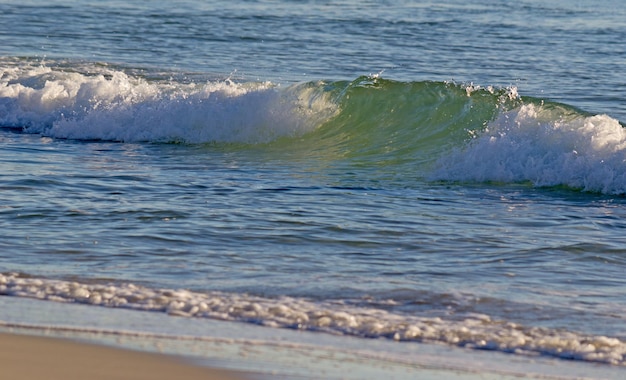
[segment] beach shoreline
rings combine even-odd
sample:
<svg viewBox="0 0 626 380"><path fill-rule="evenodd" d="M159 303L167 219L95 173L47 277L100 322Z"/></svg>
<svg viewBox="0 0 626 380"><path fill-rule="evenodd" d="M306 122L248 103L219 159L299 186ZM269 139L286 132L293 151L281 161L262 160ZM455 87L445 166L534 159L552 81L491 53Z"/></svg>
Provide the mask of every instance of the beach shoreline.
<svg viewBox="0 0 626 380"><path fill-rule="evenodd" d="M53 380L73 380L88 379L97 380L101 379L138 380L146 379L155 380L176 378L190 380L242 380L247 378L241 374L223 370L196 366L181 359L168 355L135 351L57 338L6 333L0 333L0 363L4 377L16 380L44 379Z"/></svg>
<svg viewBox="0 0 626 380"><path fill-rule="evenodd" d="M434 344L421 344L326 334L288 329L278 329L246 323L195 318L174 317L167 314L114 308L96 308L85 304L52 302L18 297L0 297L0 364L3 375L16 380L41 378L72 380L80 378L141 379L183 378L188 379L250 379L258 380L281 379L343 379L347 380L384 379L407 380L417 378L425 380L454 379L464 380L511 379L538 379L623 378L624 368L617 366L562 360L546 357L522 356ZM106 377L91 376L86 372L96 368L108 371ZM111 371L120 356L126 369L115 373ZM68 316L73 316L71 325L67 324ZM141 378L142 372L151 376Z"/></svg>

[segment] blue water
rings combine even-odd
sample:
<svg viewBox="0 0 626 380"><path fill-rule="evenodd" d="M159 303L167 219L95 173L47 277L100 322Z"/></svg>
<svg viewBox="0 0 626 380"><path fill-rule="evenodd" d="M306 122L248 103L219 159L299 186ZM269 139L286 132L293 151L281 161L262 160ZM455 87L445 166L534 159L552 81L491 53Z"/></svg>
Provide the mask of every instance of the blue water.
<svg viewBox="0 0 626 380"><path fill-rule="evenodd" d="M367 2L267 1L103 2L29 1L0 3L0 221L0 294L162 312L190 318L218 319L358 337L431 343L623 366L626 362L626 239L623 234L626 211L626 134L625 130L626 12L618 1L524 1Z"/></svg>

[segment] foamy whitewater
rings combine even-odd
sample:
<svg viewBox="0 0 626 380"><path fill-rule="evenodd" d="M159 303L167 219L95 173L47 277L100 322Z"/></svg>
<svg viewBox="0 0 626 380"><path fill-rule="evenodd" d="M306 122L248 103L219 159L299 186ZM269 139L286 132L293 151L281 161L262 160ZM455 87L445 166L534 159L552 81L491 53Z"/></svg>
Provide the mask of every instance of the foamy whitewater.
<svg viewBox="0 0 626 380"><path fill-rule="evenodd" d="M586 191L614 194L624 194L626 189L626 180L624 168L626 161L626 133L619 121L606 115L587 116L578 114L568 115L561 110L556 111L551 108L529 104L501 114L483 130L475 132L475 140L461 151L443 159L437 177L448 180L509 183L527 181L537 186L554 186L563 185Z"/></svg>
<svg viewBox="0 0 626 380"><path fill-rule="evenodd" d="M24 69L19 66L5 71L2 78L1 105L4 111L0 123L6 127L24 128L27 133L36 133L55 138L133 142L177 142L194 143L227 142L257 143L266 142L285 135L299 135L313 128L333 112L306 89L279 90L270 83L255 83L237 84L229 80L201 84L151 83L139 78L130 77L121 71L100 69L87 75L74 72L68 73L43 66Z"/></svg>
<svg viewBox="0 0 626 380"><path fill-rule="evenodd" d="M625 61L626 15L616 1L431 2L387 4L294 2L180 2L174 10L168 2L55 2L0 3L0 42L0 280L0 330L65 336L198 358L209 364L290 378L468 378L623 378L626 362L626 204Z"/></svg>

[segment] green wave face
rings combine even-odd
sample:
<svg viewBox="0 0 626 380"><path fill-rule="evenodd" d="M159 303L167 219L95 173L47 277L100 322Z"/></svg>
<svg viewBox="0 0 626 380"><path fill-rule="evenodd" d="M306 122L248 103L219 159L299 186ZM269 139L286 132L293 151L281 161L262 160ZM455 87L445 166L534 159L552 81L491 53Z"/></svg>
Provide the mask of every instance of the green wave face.
<svg viewBox="0 0 626 380"><path fill-rule="evenodd" d="M334 115L311 133L299 138L295 148L318 153L322 156L336 160L348 161L353 165L391 168L408 165L417 170L435 162L441 155L455 147L461 146L477 131L481 130L501 112L518 104L519 99L511 95L511 89L477 89L473 87L441 82L403 82L367 77L361 77L351 82L309 83L300 86L317 88L315 98L323 96L337 106ZM278 144L292 145L294 140Z"/></svg>

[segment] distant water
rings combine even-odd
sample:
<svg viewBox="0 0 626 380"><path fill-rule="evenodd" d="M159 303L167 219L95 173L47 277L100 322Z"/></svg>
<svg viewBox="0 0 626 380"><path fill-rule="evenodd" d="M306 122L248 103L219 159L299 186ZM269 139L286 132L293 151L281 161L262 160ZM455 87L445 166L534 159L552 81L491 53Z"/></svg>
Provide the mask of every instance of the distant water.
<svg viewBox="0 0 626 380"><path fill-rule="evenodd" d="M96 2L42 1L0 2L0 228L0 294L168 313L176 316L224 320L325 333L492 350L523 356L533 355L625 366L626 360L626 133L621 121L626 120L626 10L619 1L461 1L411 2L224 1L144 2Z"/></svg>

